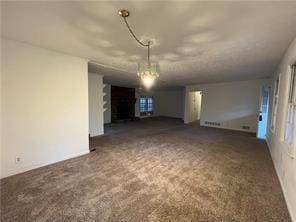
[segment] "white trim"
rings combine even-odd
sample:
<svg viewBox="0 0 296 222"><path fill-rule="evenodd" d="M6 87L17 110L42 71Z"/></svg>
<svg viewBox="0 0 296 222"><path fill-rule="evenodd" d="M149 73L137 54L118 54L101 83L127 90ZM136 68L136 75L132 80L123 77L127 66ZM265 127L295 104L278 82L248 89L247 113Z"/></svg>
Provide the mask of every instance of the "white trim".
<svg viewBox="0 0 296 222"><path fill-rule="evenodd" d="M102 131L97 134L93 134L89 133L90 137L94 137L104 135L104 131Z"/></svg>

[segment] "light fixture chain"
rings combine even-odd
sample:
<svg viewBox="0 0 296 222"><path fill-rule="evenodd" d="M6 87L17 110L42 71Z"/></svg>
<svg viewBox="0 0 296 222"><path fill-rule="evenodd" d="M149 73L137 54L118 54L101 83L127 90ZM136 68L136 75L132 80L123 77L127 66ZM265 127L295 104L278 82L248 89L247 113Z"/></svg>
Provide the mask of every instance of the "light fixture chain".
<svg viewBox="0 0 296 222"><path fill-rule="evenodd" d="M150 67L150 41L148 41L148 64Z"/></svg>
<svg viewBox="0 0 296 222"><path fill-rule="evenodd" d="M136 41L141 45L145 47L149 47L150 43L146 44L142 43L136 36L130 27L127 21L126 17L123 17L123 18L128 29Z"/></svg>

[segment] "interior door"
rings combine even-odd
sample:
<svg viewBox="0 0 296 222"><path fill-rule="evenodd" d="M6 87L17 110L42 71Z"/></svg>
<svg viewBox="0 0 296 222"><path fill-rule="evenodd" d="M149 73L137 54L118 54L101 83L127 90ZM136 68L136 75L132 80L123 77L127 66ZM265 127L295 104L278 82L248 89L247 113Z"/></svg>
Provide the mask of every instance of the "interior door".
<svg viewBox="0 0 296 222"><path fill-rule="evenodd" d="M258 115L258 120L257 137L263 139L267 138L266 137L267 125L268 120L269 104L269 100L270 88L268 87L263 87L261 93L260 103Z"/></svg>

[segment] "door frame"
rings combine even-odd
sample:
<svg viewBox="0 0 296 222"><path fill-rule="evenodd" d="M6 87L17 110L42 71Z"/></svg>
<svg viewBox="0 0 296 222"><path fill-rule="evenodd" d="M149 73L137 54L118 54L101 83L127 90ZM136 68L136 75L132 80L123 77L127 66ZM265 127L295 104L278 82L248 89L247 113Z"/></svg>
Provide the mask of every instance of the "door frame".
<svg viewBox="0 0 296 222"><path fill-rule="evenodd" d="M259 136L259 132L260 118L262 111L263 93L263 92L265 89L268 93L267 105L266 116L267 121L266 122L266 126L265 132L266 132L265 136L265 140L267 136L268 125L269 117L270 105L270 101L271 87L269 85L265 85L261 87L260 88L260 92L259 107L257 115L257 126L256 137L260 139L264 139L260 137Z"/></svg>
<svg viewBox="0 0 296 222"><path fill-rule="evenodd" d="M202 108L203 98L203 94L202 90L190 90L192 91L188 91L188 102L187 106L188 118L186 123L192 123L190 122L200 121L202 114ZM191 98L192 93L195 93L198 92L200 93L200 98L201 102L200 100L199 110L196 112L199 112L199 118L198 120L198 116L195 117L197 119L195 120L194 121L191 115L191 111L190 113L192 107L192 103ZM197 115L198 115L198 113L196 113Z"/></svg>

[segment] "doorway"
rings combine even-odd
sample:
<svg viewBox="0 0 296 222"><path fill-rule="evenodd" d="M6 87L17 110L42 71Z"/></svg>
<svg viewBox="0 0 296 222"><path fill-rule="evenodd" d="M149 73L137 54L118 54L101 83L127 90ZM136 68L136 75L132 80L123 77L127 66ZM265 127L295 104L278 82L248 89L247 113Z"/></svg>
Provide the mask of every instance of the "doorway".
<svg viewBox="0 0 296 222"><path fill-rule="evenodd" d="M189 122L200 121L201 116L201 112L202 96L202 91L191 91L193 92L189 92Z"/></svg>
<svg viewBox="0 0 296 222"><path fill-rule="evenodd" d="M261 91L260 99L260 103L258 115L258 121L257 134L257 138L264 139L266 139L267 126L269 109L270 88L271 87L264 86Z"/></svg>

